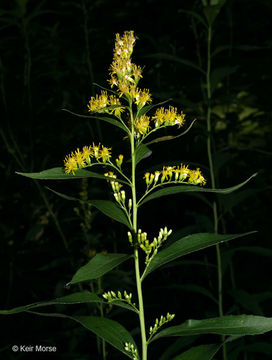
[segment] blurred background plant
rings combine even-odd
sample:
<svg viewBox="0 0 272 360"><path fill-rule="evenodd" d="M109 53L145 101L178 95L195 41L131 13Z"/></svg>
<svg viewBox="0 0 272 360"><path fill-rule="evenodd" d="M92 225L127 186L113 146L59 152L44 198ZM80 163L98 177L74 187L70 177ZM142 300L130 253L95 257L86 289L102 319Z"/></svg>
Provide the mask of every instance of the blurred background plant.
<svg viewBox="0 0 272 360"><path fill-rule="evenodd" d="M96 217L96 211L87 205L70 206L46 190L41 182L36 183L15 175L15 171L34 171L62 165L60 161L71 149L99 139L122 151L122 143L117 141L116 130L104 124L75 117L60 109L66 108L79 113L87 112L86 105L90 96L94 94L94 82L107 86L104 82L105 73L109 67L114 33L133 28L140 39L137 44L136 63L146 64L143 85L148 84L156 101L172 98L175 105L184 110L188 120L198 118L189 135L167 143L166 151L162 142L154 145L154 168L176 157L177 162L198 159L194 165L206 170L205 177L210 179L206 145L207 83L206 79L207 55L207 33L202 22L210 8L216 15L213 24L211 59L211 115L214 170L217 186L224 187L242 181L256 171L260 174L247 188L218 199L221 231L240 232L257 229L259 233L251 239L242 239L221 248L222 262L224 308L225 314L249 313L271 315L271 285L269 272L272 255L269 224L271 193L271 118L270 95L271 73L271 41L268 36L272 9L270 0L231 0L224 3L186 0L181 3L147 0L143 9L141 0L126 3L111 0L49 1L19 0L1 3L0 12L1 53L0 58L1 126L1 165L2 171L1 204L1 271L2 289L9 289L1 296L1 309L66 294L65 286L76 268L84 264L93 255L102 251L119 252L127 246L123 229L104 217ZM193 258L189 257L181 262L178 274L170 265L165 266L158 277L147 280L146 299L165 289L158 302L147 309L147 319L152 319L164 305L181 319L218 316L216 257L214 249L208 249ZM25 328L25 316L0 320L5 331L1 339L1 356L8 359L16 358L10 351L10 344L41 343L58 346L58 358L88 359L91 350L94 358L98 358L97 340L72 323L53 320L42 322L40 318L31 318L31 328ZM163 209L159 206L146 209L140 221L155 231L163 218L169 228L180 229L178 235L213 230L213 216L199 196L190 199L185 196L169 198ZM229 359L270 359L272 353L271 334L260 338L247 338L228 345ZM115 270L93 286L97 292L109 287L129 290L132 285L130 272ZM85 198L102 197L106 190L94 180L61 184ZM170 348L166 340L161 340L161 349L167 348L164 354L160 351L152 356L161 360L171 359L179 350L197 339L189 338L187 344L178 339ZM109 316L115 317L123 310L109 309ZM134 321L125 318L126 325L131 330ZM119 353L111 352L112 359L119 359ZM90 306L90 312L100 312L95 307Z"/></svg>

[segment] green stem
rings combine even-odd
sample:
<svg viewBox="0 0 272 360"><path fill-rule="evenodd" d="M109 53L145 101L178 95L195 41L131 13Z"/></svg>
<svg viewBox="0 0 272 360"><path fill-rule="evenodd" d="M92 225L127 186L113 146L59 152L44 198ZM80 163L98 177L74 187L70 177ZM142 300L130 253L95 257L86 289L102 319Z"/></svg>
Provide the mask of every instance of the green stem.
<svg viewBox="0 0 272 360"><path fill-rule="evenodd" d="M106 360L107 357L106 352L106 343L104 339L102 337L102 352L103 360ZM98 278L97 282L98 286L98 294L101 294L102 292L102 286L101 282L102 282L101 278ZM101 302L99 305L100 317L104 317L103 305Z"/></svg>
<svg viewBox="0 0 272 360"><path fill-rule="evenodd" d="M139 306L139 317L141 333L142 347L142 360L147 360L147 346L145 324L144 307L141 280L139 264L139 258L138 249L139 248L135 247L134 252L135 272ZM131 121L132 128L130 136L131 148L132 170L132 182L131 186L132 192L132 199L133 219L132 217L133 230L136 235L137 231L137 208L136 185L135 173L136 167L135 150L134 127L134 119L132 109L130 109Z"/></svg>
<svg viewBox="0 0 272 360"><path fill-rule="evenodd" d="M213 189L216 187L212 149L212 139L211 116L211 100L212 96L211 91L211 49L212 31L212 27L209 23L208 31L207 48L207 69L206 73L207 95L207 131L208 135L207 140L207 147L209 166L210 173L211 183ZM223 295L222 288L223 290L222 272L221 253L219 244L216 245L217 264L218 286L218 308L219 316L221 317L224 315L223 310ZM213 203L214 233L218 233L218 215L217 204L215 200ZM227 360L226 344L223 344L223 359ZM226 337L222 336L222 341L224 341Z"/></svg>

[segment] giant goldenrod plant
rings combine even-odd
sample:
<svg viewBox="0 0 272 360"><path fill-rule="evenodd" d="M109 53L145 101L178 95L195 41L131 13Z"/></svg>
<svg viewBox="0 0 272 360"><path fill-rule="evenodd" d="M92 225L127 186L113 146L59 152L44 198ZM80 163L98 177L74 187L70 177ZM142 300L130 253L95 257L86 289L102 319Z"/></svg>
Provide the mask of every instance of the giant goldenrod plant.
<svg viewBox="0 0 272 360"><path fill-rule="evenodd" d="M200 169L190 169L188 164L173 165L169 164L153 172L146 172L143 177L137 175L137 165L150 151L146 144L165 140L165 137L154 137L161 129L174 126L181 128L185 122L185 115L172 106L164 107L159 104L152 104L152 97L148 89L142 89L137 85L142 77L142 68L132 62L132 55L136 39L133 31L125 31L123 35L116 34L113 62L110 67L110 89L103 89L100 94L92 97L88 104L89 117L99 119L117 127L124 133L130 150L130 158L126 159L122 154L116 154L111 147L94 143L75 150L66 156L63 167L46 170L38 173L20 173L34 179L63 179L96 178L107 181L112 191L112 200L90 200L91 204L105 215L127 226L127 240L131 247L131 254L114 253L98 254L76 272L68 285L90 282L99 278L126 261L133 261L135 272L135 294L117 289L108 289L101 297L93 292L79 291L60 298L1 311L0 314L13 314L21 312L29 312L39 314L35 309L43 306L61 304L96 303L102 306L109 304L121 307L138 315L141 341L140 349L131 334L119 322L100 316L70 316L63 314L42 313L42 315L64 317L74 320L133 360L148 360L148 349L154 341L164 337L209 334L230 335L225 341L231 341L237 336L260 334L272 329L272 318L249 315L229 316L200 320L189 320L184 323L162 329L167 324L173 320L175 315L170 313L171 309L162 310L163 315L159 314L152 324L146 324L143 286L145 278L158 268L171 261L193 252L252 233L238 234L198 233L189 235L178 240L167 246L167 240L173 231L162 224L156 237L151 237L138 223L138 213L144 204L154 199L173 194L188 192L207 192L227 194L245 185L249 179L238 185L225 189L205 188L206 181ZM194 359L208 360L213 358L223 344L222 343L196 346L181 354L176 354L175 360ZM145 191L140 193L139 182L145 182ZM55 193L67 199L76 200L78 199L56 192ZM144 140L152 136L148 143ZM89 169L95 168L96 172Z"/></svg>

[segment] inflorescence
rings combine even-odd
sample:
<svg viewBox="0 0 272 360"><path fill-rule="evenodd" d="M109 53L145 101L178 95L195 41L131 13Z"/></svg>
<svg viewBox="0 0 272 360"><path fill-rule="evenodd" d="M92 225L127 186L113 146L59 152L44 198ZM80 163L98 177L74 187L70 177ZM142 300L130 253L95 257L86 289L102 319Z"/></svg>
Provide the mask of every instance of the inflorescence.
<svg viewBox="0 0 272 360"><path fill-rule="evenodd" d="M161 228L159 234L157 238L155 237L151 243L150 242L147 238L147 233L141 231L143 230L139 229L136 235L136 240L134 244L133 239L131 232L129 230L128 234L128 238L129 242L132 246L138 246L144 251L146 255L145 264L147 265L151 262L153 258L157 253L163 242L167 240L167 238L171 235L172 231L173 230L168 230L166 226L165 228Z"/></svg>
<svg viewBox="0 0 272 360"><path fill-rule="evenodd" d="M150 172L145 173L144 177L146 181L147 189L156 186L159 182L160 184L169 182L176 183L174 182L185 183L195 185L205 185L206 181L198 167L196 170L190 170L187 165L182 164L179 166L164 166L161 171L156 171L153 173L148 173Z"/></svg>
<svg viewBox="0 0 272 360"><path fill-rule="evenodd" d="M92 159L96 159L96 163L99 162L105 163L110 160L111 156L111 149L99 144L97 145L93 144L93 145L83 147L82 150L78 149L74 152L71 153L65 157L64 163L65 173L69 174L70 172L74 175L76 170L84 168L91 165Z"/></svg>
<svg viewBox="0 0 272 360"><path fill-rule="evenodd" d="M165 316L161 316L160 319L156 318L155 323L153 327L151 325L149 330L150 336L149 341L157 331L165 324L173 320L175 316L175 314L171 314L167 313L166 318Z"/></svg>

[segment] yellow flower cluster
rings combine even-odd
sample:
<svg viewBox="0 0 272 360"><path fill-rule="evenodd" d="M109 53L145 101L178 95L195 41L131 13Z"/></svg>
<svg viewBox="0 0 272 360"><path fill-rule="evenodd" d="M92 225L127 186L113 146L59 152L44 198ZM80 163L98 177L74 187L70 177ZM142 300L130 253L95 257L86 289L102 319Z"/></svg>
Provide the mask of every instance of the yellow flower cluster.
<svg viewBox="0 0 272 360"><path fill-rule="evenodd" d="M164 183L165 181L170 182L170 181L175 182L185 182L189 184L196 185L205 185L206 181L201 172L199 168L192 170L188 169L188 167L182 164L179 166L166 166L160 171L155 171L155 173L148 173L150 172L145 173L144 177L146 181L147 187L149 187L153 184L154 187L160 179L160 183Z"/></svg>
<svg viewBox="0 0 272 360"><path fill-rule="evenodd" d="M94 158L99 162L100 160L104 163L110 159L111 155L111 149L99 144L97 145L93 144L93 145L83 147L82 150L77 149L76 151L71 153L65 157L64 163L65 173L69 174L70 172L74 175L76 170L89 166L91 163L91 159Z"/></svg>
<svg viewBox="0 0 272 360"><path fill-rule="evenodd" d="M88 105L87 105L89 112L108 113L113 114L116 116L120 116L120 114L124 111L124 107L122 107L119 98L118 98L113 95L108 96L107 91L101 91L101 95L96 95L95 97L91 97L91 98ZM108 108L112 106L114 107L110 108Z"/></svg>
<svg viewBox="0 0 272 360"><path fill-rule="evenodd" d="M117 32L116 37L113 61L110 67L110 78L109 82L112 86L110 87L117 86L121 97L124 94L129 96L139 107L143 107L146 103L151 102L151 96L148 89L142 90L136 87L142 75L142 71L141 67L131 62L131 57L136 39L133 31L125 31L121 37Z"/></svg>
<svg viewBox="0 0 272 360"><path fill-rule="evenodd" d="M135 129L136 137L138 137L138 138L147 133L150 129L150 117L146 116L147 115L142 115L141 117L137 119L135 125Z"/></svg>
<svg viewBox="0 0 272 360"><path fill-rule="evenodd" d="M155 127L165 126L169 126L178 125L178 127L180 127L184 124L185 120L185 113L184 115L182 111L179 115L177 112L177 108L173 107L174 106L169 106L169 110L162 107L157 109L154 116L153 115L152 119L155 123Z"/></svg>

